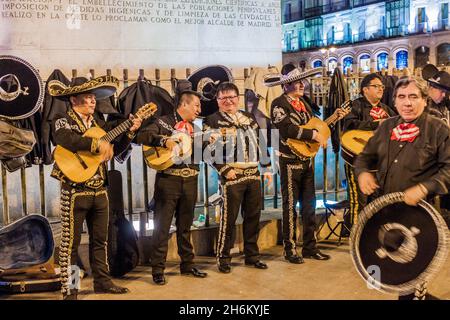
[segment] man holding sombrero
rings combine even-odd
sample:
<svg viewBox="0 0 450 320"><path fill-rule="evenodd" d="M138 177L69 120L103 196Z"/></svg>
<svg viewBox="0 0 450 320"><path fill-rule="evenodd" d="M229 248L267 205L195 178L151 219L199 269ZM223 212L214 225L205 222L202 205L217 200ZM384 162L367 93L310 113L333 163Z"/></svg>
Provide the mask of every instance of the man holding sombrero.
<svg viewBox="0 0 450 320"><path fill-rule="evenodd" d="M52 130L55 143L72 152L87 151L101 155L104 161L93 177L82 183L76 183L69 180L55 164L51 176L61 181L61 212L62 234L59 256L61 271L62 293L64 299L77 299L77 289L70 288L68 283L70 268L77 260L77 253L81 238L84 220L86 219L90 238L90 261L94 283L94 293L101 293L122 294L128 292L128 289L115 285L112 281L108 271L107 252L108 222L109 215L107 189L107 169L105 162L124 151L134 137L136 130L141 126L141 119L130 116L133 124L127 133L120 136L113 145L103 140L82 136L91 127L100 127L107 131L115 127L124 120L111 121L107 123L95 111L97 100L104 99L113 95L118 88L120 82L113 76L103 76L90 80L80 77L74 79L69 87L58 81L49 81L48 88L50 95L69 101L71 105L65 113L55 115L52 124Z"/></svg>
<svg viewBox="0 0 450 320"><path fill-rule="evenodd" d="M379 196L395 192L404 192L404 201L407 205L415 206L422 200L432 201L432 196L439 194L448 194L450 186L450 146L449 127L442 121L424 111L427 104L427 89L426 84L422 79L414 77L405 77L398 80L394 88L394 100L399 116L386 119L379 127L355 162L355 171L361 191L366 195ZM403 243L399 237L395 242ZM423 290L418 297L423 298ZM377 170L375 175L369 171ZM406 275L406 269L402 269Z"/></svg>
<svg viewBox="0 0 450 320"><path fill-rule="evenodd" d="M293 153L287 144L287 139L293 139L318 142L321 146L326 146L327 141L318 131L300 128L300 125L304 125L319 111L313 109L312 105L304 97L303 73L292 64L285 64L281 71L281 76L264 78L266 86L282 85L284 93L273 101L271 107L271 121L279 131L279 160L283 215L282 223L283 233L284 258L291 263L298 264L303 263L303 257L318 260L328 260L330 256L322 253L316 246L315 229L315 206L316 202L314 180L314 171L312 165L312 159L308 157L300 157ZM303 256L298 254L296 250L296 222L297 216L296 205L300 200L303 225L303 245L302 252Z"/></svg>

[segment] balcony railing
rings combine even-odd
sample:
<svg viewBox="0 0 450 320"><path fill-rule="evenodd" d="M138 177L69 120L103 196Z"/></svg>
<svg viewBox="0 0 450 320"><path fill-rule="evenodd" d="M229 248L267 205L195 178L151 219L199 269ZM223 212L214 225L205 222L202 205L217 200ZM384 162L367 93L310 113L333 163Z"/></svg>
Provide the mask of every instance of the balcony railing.
<svg viewBox="0 0 450 320"><path fill-rule="evenodd" d="M288 23L298 21L303 19L304 18L301 12L294 12L289 15L287 14L285 14L283 18L284 18L283 23Z"/></svg>
<svg viewBox="0 0 450 320"><path fill-rule="evenodd" d="M301 49L304 49L317 48L321 47L325 45L325 41L322 39L318 39L316 40L305 41L303 44L304 46L305 47Z"/></svg>
<svg viewBox="0 0 450 320"><path fill-rule="evenodd" d="M335 40L331 42L327 39L318 39L307 41L303 41L299 44L301 49L310 49L319 48L323 47L327 45L343 45L365 41L381 39L385 38L388 34L388 30L380 29L376 32L367 32L355 34L351 37L346 37L345 39ZM393 27L391 31L392 36L399 34L401 32ZM289 52L297 50L286 50L285 52L289 51Z"/></svg>
<svg viewBox="0 0 450 320"><path fill-rule="evenodd" d="M351 7L358 7L367 5L382 2L387 2L384 0L351 0Z"/></svg>
<svg viewBox="0 0 450 320"><path fill-rule="evenodd" d="M404 36L408 34L408 31L406 26L399 26L397 27L393 27L387 28L386 32L386 36L389 37L393 37Z"/></svg>
<svg viewBox="0 0 450 320"><path fill-rule="evenodd" d="M350 9L354 7L358 7L367 5L382 2L386 2L382 0L341 0L343 1L335 2L331 3L320 6L311 7L309 8L305 8L304 13L304 17L307 18L321 15Z"/></svg>
<svg viewBox="0 0 450 320"><path fill-rule="evenodd" d="M344 0L342 1L336 2L319 6L317 6L309 8L305 8L304 13L305 18L313 17L338 11L346 10L351 8L349 0Z"/></svg>

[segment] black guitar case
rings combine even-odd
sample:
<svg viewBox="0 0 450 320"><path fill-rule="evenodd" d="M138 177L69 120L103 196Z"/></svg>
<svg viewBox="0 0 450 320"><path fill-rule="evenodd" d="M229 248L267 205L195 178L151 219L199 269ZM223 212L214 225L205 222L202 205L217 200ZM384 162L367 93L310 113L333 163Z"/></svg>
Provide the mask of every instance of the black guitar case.
<svg viewBox="0 0 450 320"><path fill-rule="evenodd" d="M137 243L137 236L131 222L126 219L124 212L124 207L122 185L122 177L120 171L111 169L108 173L109 187L108 185L109 207L109 226L108 249L108 260L111 276L116 277L121 277L135 268L139 261L139 253Z"/></svg>

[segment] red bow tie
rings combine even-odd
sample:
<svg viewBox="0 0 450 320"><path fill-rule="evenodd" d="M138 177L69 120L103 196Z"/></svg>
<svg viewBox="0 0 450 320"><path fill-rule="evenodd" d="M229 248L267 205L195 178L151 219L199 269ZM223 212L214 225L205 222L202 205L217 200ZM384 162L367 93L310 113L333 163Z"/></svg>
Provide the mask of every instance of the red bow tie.
<svg viewBox="0 0 450 320"><path fill-rule="evenodd" d="M370 111L370 115L374 120L378 120L388 118L389 116L382 108L378 106L374 106Z"/></svg>
<svg viewBox="0 0 450 320"><path fill-rule="evenodd" d="M402 123L392 129L391 140L413 142L418 135L419 135L420 131L419 127L412 123Z"/></svg>
<svg viewBox="0 0 450 320"><path fill-rule="evenodd" d="M290 103L294 108L296 111L301 112L307 112L306 109L306 108L302 101L298 100L292 100Z"/></svg>
<svg viewBox="0 0 450 320"><path fill-rule="evenodd" d="M183 132L192 136L194 131L193 127L191 123L185 120L181 121L177 122L174 127L177 131Z"/></svg>

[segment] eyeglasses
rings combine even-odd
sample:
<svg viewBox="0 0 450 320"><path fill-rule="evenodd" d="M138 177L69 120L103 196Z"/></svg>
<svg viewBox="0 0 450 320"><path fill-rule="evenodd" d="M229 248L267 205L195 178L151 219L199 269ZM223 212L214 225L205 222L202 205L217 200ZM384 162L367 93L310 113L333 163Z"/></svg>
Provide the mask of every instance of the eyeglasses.
<svg viewBox="0 0 450 320"><path fill-rule="evenodd" d="M238 97L237 95L233 96L229 96L221 97L217 97L217 100L221 101L232 100Z"/></svg>
<svg viewBox="0 0 450 320"><path fill-rule="evenodd" d="M380 88L384 90L385 89L385 85L367 85L369 86L377 88L375 89L380 89Z"/></svg>

